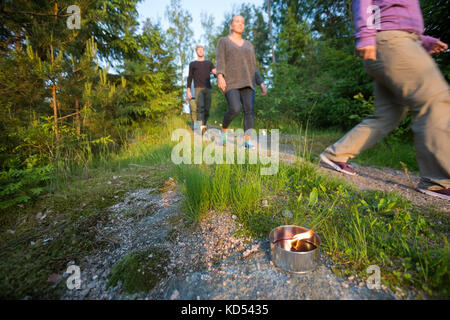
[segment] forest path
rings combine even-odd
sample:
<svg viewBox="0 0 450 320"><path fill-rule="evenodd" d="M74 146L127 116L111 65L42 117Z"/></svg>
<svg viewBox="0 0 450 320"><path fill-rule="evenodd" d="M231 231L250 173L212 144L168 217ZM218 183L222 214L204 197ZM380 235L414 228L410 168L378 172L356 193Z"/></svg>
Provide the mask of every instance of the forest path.
<svg viewBox="0 0 450 320"><path fill-rule="evenodd" d="M395 192L411 202L416 206L422 210L427 211L431 208L448 213L450 213L450 202L446 200L429 196L417 191L416 188L420 180L420 176L415 173L402 171L389 168L377 168L373 166L365 166L350 162L351 165L356 171L358 175L352 176L338 172L323 164L316 161L312 161L313 165L317 166L319 171L326 174L343 179L360 190L376 190L388 192ZM309 140L305 142L305 137L289 134L279 134L279 157L280 161L290 164L294 163L298 160L303 160L298 155L302 153L304 144L308 150L308 144L315 142ZM267 151L271 151L271 145L272 137L270 134L264 137L267 138ZM215 129L220 129L220 127L210 126ZM263 145L258 143L260 147ZM390 156L386 153L386 157Z"/></svg>
<svg viewBox="0 0 450 320"><path fill-rule="evenodd" d="M82 275L82 290L71 291L67 289L61 299L176 299L187 300L242 299L246 300L267 299L297 300L303 299L415 299L418 293L414 290L406 293L399 288L394 292L383 285L381 290L372 290L367 287L366 279L353 276L341 278L332 272L333 263L325 254L321 254L318 267L313 271L304 275L297 275L284 272L275 267L271 261L269 239L253 240L237 236L236 231L239 226L235 216L228 212L220 212L211 211L197 226L187 227L183 221L183 199L173 179L169 179L167 191L160 194L155 190L144 190L130 191L127 198L109 209L113 212L110 222L105 228L115 243L104 250L88 257L81 263ZM419 176L386 168L382 169L353 165L358 172L358 176L348 176L320 166L317 168L323 173L342 178L360 190L379 190L398 193L426 212L431 207L449 213L449 205L447 201L427 197L416 191L413 186L419 180ZM121 284L108 288L107 281L113 266L131 252L146 250L155 247L163 249L170 253L168 262L165 266L166 275L161 275L155 288L147 292L136 294L128 294L124 292ZM298 145L295 141L298 137L291 135L280 135L279 152L281 162L292 163L298 160ZM147 212L143 217L130 215L130 212ZM266 147L270 151L270 142ZM270 134L267 141L271 141Z"/></svg>

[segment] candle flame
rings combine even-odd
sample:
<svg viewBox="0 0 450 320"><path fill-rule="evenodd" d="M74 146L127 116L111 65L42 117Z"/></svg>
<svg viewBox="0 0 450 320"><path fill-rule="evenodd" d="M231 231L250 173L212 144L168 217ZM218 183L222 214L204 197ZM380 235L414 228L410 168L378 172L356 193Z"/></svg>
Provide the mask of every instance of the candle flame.
<svg viewBox="0 0 450 320"><path fill-rule="evenodd" d="M309 239L313 237L314 235L314 231L313 229L309 230L309 231L297 234L293 236L292 240L288 240L288 250L290 250L293 248L298 251L300 249L301 243L302 240Z"/></svg>

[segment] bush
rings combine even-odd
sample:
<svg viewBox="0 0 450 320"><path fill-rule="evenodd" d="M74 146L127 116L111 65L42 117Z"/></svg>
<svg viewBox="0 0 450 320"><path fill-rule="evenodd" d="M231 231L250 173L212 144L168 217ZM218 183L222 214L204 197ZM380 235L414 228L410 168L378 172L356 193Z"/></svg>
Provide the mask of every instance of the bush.
<svg viewBox="0 0 450 320"><path fill-rule="evenodd" d="M11 169L7 171L0 171L0 209L5 209L21 203L25 203L43 193L46 189L45 185L46 181L50 179L50 175L52 171L52 167L48 165L40 168L31 168L22 170L18 169Z"/></svg>

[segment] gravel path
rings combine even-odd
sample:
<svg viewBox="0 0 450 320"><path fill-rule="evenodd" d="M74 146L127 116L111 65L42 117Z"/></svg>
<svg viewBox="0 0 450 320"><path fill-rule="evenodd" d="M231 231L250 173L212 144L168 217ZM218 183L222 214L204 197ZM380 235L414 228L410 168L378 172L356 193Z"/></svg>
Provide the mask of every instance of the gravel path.
<svg viewBox="0 0 450 320"><path fill-rule="evenodd" d="M357 176L352 176L340 173L322 164L318 167L321 172L337 177L341 178L353 185L360 190L377 190L389 192L395 192L419 207L425 212L430 208L434 208L444 212L450 212L450 202L442 199L428 196L415 190L420 180L420 176L413 173L408 173L408 175L403 171L386 168L381 169L370 166L363 166L350 162L351 166L356 170ZM279 148L280 156L280 160L291 164L297 160L295 147L291 142L298 138L292 135L286 135L282 134L280 137L280 144Z"/></svg>
<svg viewBox="0 0 450 320"><path fill-rule="evenodd" d="M311 273L304 275L289 274L276 268L272 263L270 257L270 245L268 239L257 241L236 237L235 232L237 227L235 217L228 213L217 213L213 211L195 228L186 226L181 218L182 197L178 191L173 179L169 179L165 193L159 194L155 189L145 189L129 193L125 200L110 208L110 220L103 228L102 237L107 238L111 245L78 263L81 269L82 286L79 290L66 290L60 298L65 299L234 299L374 299L412 299L415 293L398 290L394 293L384 286L379 290L368 290L364 279L358 279L353 276L342 280L331 272L331 263L325 255L321 253L319 266ZM123 293L120 282L116 287L106 289L107 277L114 265L128 253L138 250L144 250L156 246L170 251L170 263L165 266L167 277L162 278L153 290L145 293L130 295ZM431 205L448 213L450 209L447 202L429 198L415 191L411 185L420 179L413 174L408 178L403 172L387 169L382 170L375 168L354 165L359 175L351 177L320 167L322 172L343 178L360 189L373 189L397 192L421 207ZM280 160L291 163L296 160L294 148L290 143L280 143ZM65 273L61 282L69 276Z"/></svg>
<svg viewBox="0 0 450 320"><path fill-rule="evenodd" d="M293 275L277 269L270 260L270 247L268 239L257 241L236 237L235 232L237 227L234 216L226 212L220 214L213 211L196 227L186 227L181 218L182 213L180 209L183 197L174 188L163 194L155 193L155 189L145 189L130 193L124 201L110 208L111 218L108 225L104 226L105 233L103 237L109 238L111 243L107 248L79 262L81 273L81 288L77 290L66 290L60 299L103 299L107 300L116 299L184 299L250 299L281 299L285 300L296 299L398 299L403 296L393 294L389 289L373 290L368 289L364 279L340 279L332 273L330 263L325 255L321 255L319 268L306 275ZM130 295L123 292L120 283L115 287L107 289L107 277L113 266L128 253L138 250L144 250L155 246L170 250L170 263L165 266L167 274L151 292ZM148 215L143 217L137 216L126 218L130 212L144 213ZM66 281L68 275L65 273L61 281ZM170 234L171 240L166 240Z"/></svg>

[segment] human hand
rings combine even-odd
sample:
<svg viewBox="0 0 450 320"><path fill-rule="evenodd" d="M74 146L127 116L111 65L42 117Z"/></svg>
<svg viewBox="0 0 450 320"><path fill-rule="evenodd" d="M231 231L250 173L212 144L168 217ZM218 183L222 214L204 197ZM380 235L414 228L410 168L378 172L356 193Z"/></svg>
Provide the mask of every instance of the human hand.
<svg viewBox="0 0 450 320"><path fill-rule="evenodd" d="M226 86L226 82L222 74L219 74L218 79L218 86L221 90L225 92Z"/></svg>
<svg viewBox="0 0 450 320"><path fill-rule="evenodd" d="M428 53L432 55L440 53L448 49L448 45L447 44L443 42L438 40L434 45L432 49Z"/></svg>
<svg viewBox="0 0 450 320"><path fill-rule="evenodd" d="M191 100L192 98L192 96L190 88L188 88L187 91L187 96L188 100Z"/></svg>
<svg viewBox="0 0 450 320"><path fill-rule="evenodd" d="M374 45L371 45L363 47L357 49L357 55L365 60L376 60L376 46Z"/></svg>
<svg viewBox="0 0 450 320"><path fill-rule="evenodd" d="M267 89L265 85L263 84L265 83L261 83L260 87L261 89L261 95L264 96L267 94Z"/></svg>

